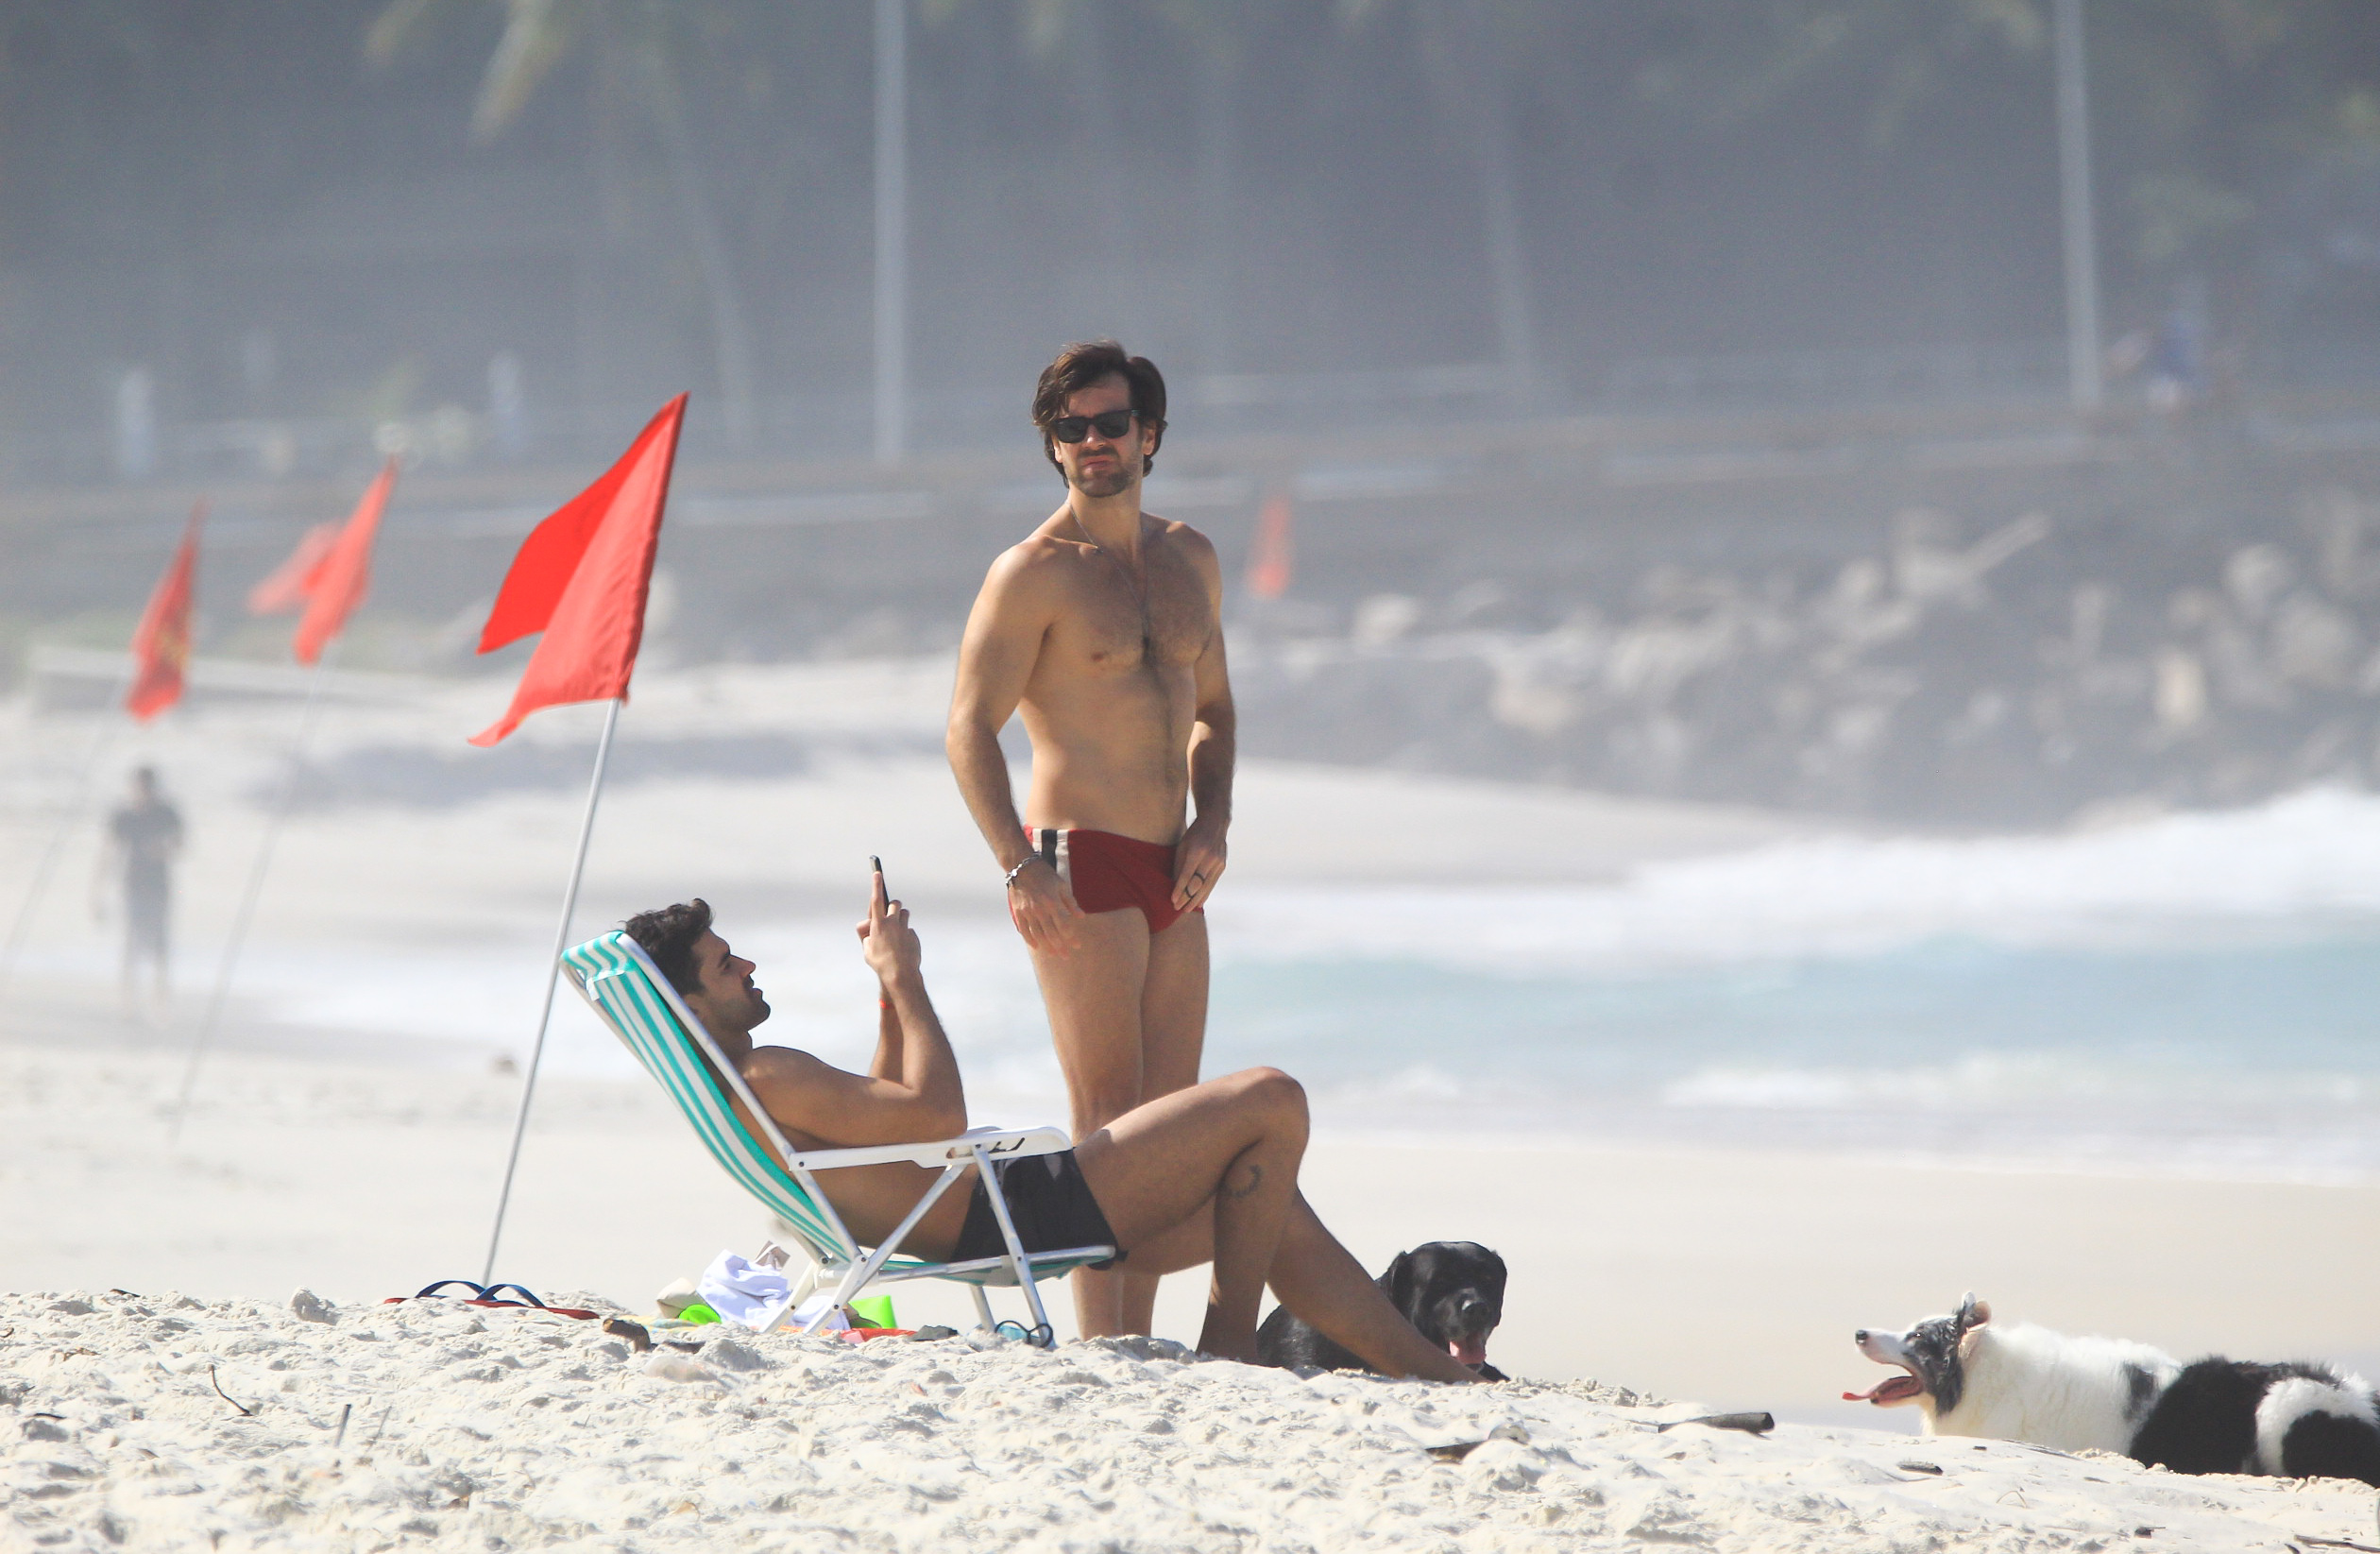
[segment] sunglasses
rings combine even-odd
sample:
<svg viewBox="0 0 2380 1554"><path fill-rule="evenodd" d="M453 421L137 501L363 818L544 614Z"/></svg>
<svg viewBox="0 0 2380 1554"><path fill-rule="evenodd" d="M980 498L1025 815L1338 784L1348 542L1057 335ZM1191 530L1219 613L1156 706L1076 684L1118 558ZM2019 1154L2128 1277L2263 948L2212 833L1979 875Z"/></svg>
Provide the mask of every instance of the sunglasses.
<svg viewBox="0 0 2380 1554"><path fill-rule="evenodd" d="M1095 429L1103 439L1114 440L1122 437L1131 425L1135 413L1127 407L1092 416L1064 416L1057 418L1049 423L1048 429L1056 440L1070 444L1081 442Z"/></svg>

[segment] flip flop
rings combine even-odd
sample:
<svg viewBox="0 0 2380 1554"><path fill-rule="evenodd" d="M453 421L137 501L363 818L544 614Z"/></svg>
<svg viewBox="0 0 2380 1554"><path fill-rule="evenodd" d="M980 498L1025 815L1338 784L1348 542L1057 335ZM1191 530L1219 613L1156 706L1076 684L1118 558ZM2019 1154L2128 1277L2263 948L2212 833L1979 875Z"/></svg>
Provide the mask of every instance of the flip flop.
<svg viewBox="0 0 2380 1554"><path fill-rule="evenodd" d="M439 1293L450 1286L459 1285L472 1292L472 1296L460 1298L459 1304L488 1308L534 1309L580 1320L596 1321L600 1314L590 1309L549 1306L525 1287L515 1283L502 1283L484 1287L467 1279L454 1278L438 1281L423 1289L411 1297L387 1297L382 1304L395 1304L413 1299L446 1298ZM523 1298L519 1301L502 1298L501 1291L515 1290Z"/></svg>

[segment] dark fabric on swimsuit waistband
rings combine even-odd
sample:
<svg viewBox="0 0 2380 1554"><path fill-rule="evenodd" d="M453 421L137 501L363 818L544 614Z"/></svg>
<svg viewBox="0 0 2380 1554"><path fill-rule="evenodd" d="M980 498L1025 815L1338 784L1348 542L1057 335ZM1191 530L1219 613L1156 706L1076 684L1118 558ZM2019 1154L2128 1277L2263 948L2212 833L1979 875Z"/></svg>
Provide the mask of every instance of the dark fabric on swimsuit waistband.
<svg viewBox="0 0 2380 1554"><path fill-rule="evenodd" d="M1114 1232L1080 1170L1073 1150L1048 1154L994 1160L993 1164L1024 1252L1034 1253L1116 1243ZM948 1260L958 1262L1007 1255L1007 1247L986 1186L979 1176L972 1191L968 1211ZM1106 1269L1126 1259L1120 1249L1113 1258L1090 1266Z"/></svg>

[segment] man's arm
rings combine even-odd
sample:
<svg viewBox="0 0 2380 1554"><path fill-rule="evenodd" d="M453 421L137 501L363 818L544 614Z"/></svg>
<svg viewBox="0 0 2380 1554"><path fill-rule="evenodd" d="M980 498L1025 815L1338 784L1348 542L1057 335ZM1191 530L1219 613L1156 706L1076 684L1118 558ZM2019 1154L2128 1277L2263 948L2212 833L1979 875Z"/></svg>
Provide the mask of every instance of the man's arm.
<svg viewBox="0 0 2380 1554"><path fill-rule="evenodd" d="M889 995L881 995L879 1000L879 1031L876 1050L867 1071L870 1077L880 1079L895 1079L899 1076L903 1047L901 1020Z"/></svg>
<svg viewBox="0 0 2380 1554"><path fill-rule="evenodd" d="M1219 566L1213 549L1201 537L1192 557L1207 589L1212 624L1209 638L1195 666L1197 708L1188 748L1190 788L1196 813L1177 850L1173 903L1180 910L1202 903L1220 878L1227 862L1226 835L1231 822L1236 726L1220 618L1221 583Z"/></svg>
<svg viewBox="0 0 2380 1554"><path fill-rule="evenodd" d="M1033 856L1014 804L1007 761L997 736L1016 709L1034 669L1053 615L1029 574L1030 560L1023 547L1016 547L994 561L971 612L962 640L946 737L946 751L964 801L1005 875ZM1017 929L1035 949L1062 954L1079 943L1073 924L1081 913L1051 868L1033 864L1015 874L1007 896Z"/></svg>
<svg viewBox="0 0 2380 1554"><path fill-rule="evenodd" d="M868 1075L853 1074L790 1048L756 1048L745 1070L756 1096L778 1122L833 1147L930 1141L957 1136L968 1126L963 1086L954 1053L930 1004L920 970L920 947L904 906L875 895L867 921L858 926L868 963L878 976L884 1000L876 1065Z"/></svg>

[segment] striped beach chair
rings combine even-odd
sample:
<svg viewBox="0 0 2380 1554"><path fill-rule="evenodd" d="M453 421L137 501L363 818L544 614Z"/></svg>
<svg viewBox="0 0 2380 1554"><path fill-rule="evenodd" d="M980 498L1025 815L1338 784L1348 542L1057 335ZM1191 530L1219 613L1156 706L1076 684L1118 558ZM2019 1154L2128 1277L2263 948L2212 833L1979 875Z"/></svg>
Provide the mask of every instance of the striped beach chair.
<svg viewBox="0 0 2380 1554"><path fill-rule="evenodd" d="M1036 1341L1047 1345L1052 1332L1035 1283L1115 1255L1113 1246L1087 1246L1028 1254L1023 1251L993 1166L994 1159L1062 1153L1072 1141L1054 1125L1016 1130L983 1127L937 1142L799 1152L793 1149L711 1035L633 938L616 930L565 951L562 964L571 984L662 1086L717 1162L798 1239L816 1264L812 1288L835 1288L835 1300L804 1329L812 1331L872 1285L932 1277L968 1284L984 1328L995 1327L985 1286L1019 1286L1030 1309ZM879 1248L867 1252L855 1240L813 1176L818 1171L898 1161L942 1168L938 1178ZM936 1262L898 1255L894 1249L971 1163L979 1170L1008 1250L1004 1255L960 1262ZM731 1106L722 1080L759 1127L765 1139L756 1139Z"/></svg>

